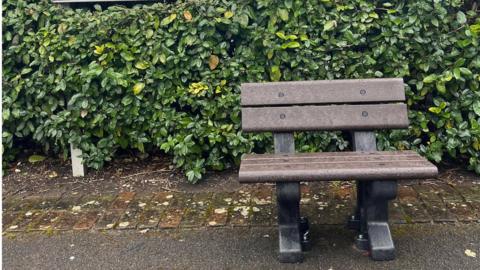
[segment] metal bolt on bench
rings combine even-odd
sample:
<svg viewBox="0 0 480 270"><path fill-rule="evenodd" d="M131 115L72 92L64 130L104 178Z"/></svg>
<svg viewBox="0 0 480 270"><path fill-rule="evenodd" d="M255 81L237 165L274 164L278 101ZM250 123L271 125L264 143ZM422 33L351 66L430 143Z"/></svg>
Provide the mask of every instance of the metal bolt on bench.
<svg viewBox="0 0 480 270"><path fill-rule="evenodd" d="M310 244L308 237L308 220L300 216L300 181L357 180L357 204L355 212L347 222L348 227L359 231L355 241L357 247L364 250L369 250L373 260L391 260L395 258L395 250L388 223L388 201L394 199L397 193L397 180L435 177L438 172L436 167L414 151L377 151L374 130L381 129L408 128L407 105L401 102L405 101L403 79L386 79L336 80L263 83L250 83L242 84L242 128L244 132L274 132L275 154L252 154L244 156L241 163L239 174L239 183L275 182L277 191L279 242L279 258L281 262L294 263L303 261L303 252ZM293 131L316 131L320 130L339 130L350 131L352 135L353 152L295 153Z"/></svg>

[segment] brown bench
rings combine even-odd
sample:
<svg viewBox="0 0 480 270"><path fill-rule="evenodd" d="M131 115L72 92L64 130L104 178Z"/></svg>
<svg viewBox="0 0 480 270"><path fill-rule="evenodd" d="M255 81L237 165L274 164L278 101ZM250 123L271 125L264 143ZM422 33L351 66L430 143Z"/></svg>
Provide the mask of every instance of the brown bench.
<svg viewBox="0 0 480 270"><path fill-rule="evenodd" d="M239 174L239 183L275 182L277 191L279 237L279 261L284 262L299 262L303 260L302 252L308 242L308 225L299 213L300 181L357 180L357 204L355 212L347 222L348 227L359 231L355 241L357 247L369 251L373 260L390 260L395 258L395 250L388 223L388 201L396 197L398 179L405 179L434 177L438 173L436 167L414 151L377 151L374 130L383 129L408 128L407 106L403 103L405 99L403 79L363 79L358 80L303 81L295 82L260 83L247 83L241 85L242 128L244 132L274 132L274 140L275 154L257 154L245 155L242 159ZM353 152L317 153L295 153L293 131L314 131L318 130L342 130L351 132Z"/></svg>

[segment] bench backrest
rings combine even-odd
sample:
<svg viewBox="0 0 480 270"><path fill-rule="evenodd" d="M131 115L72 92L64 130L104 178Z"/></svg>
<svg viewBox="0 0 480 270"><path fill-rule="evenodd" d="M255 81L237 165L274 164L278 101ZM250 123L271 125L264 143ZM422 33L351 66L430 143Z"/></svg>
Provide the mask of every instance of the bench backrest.
<svg viewBox="0 0 480 270"><path fill-rule="evenodd" d="M399 78L383 79L334 80L314 81L305 81L262 83L245 83L241 85L242 125L243 130L249 132L262 132L266 131L279 132L326 130L365 130L403 128L408 127L407 105L402 103L405 99L403 80Z"/></svg>

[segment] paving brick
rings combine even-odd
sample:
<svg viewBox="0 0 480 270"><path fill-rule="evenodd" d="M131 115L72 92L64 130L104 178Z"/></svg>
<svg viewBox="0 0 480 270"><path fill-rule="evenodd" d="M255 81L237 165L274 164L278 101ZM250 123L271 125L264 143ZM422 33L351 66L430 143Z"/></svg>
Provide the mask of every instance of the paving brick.
<svg viewBox="0 0 480 270"><path fill-rule="evenodd" d="M76 230L88 230L92 228L100 217L101 215L99 211L89 211L82 213L82 214L79 220L74 224L73 229Z"/></svg>
<svg viewBox="0 0 480 270"><path fill-rule="evenodd" d="M421 202L417 201L413 201L408 203L400 201L400 206L402 209L404 214L404 218L407 223L427 223L432 221L432 217L429 213L425 208Z"/></svg>
<svg viewBox="0 0 480 270"><path fill-rule="evenodd" d="M355 197L356 197L354 194L356 191L352 183L346 182L341 182L340 185L334 185L332 189L331 189L333 193L335 199L340 200L347 200L353 202Z"/></svg>
<svg viewBox="0 0 480 270"><path fill-rule="evenodd" d="M397 198L403 203L415 203L419 202L418 194L412 186L402 185L398 185L398 193Z"/></svg>
<svg viewBox="0 0 480 270"><path fill-rule="evenodd" d="M228 216L229 216L228 211L228 206L226 206L222 207L212 208L210 213L208 215L207 220L206 222L207 226L224 226L227 224Z"/></svg>
<svg viewBox="0 0 480 270"><path fill-rule="evenodd" d="M10 204L6 210L9 212L19 212L24 211L22 212L27 212L30 210L34 210L34 204L36 203L35 201L19 200L15 200L11 202L10 203Z"/></svg>
<svg viewBox="0 0 480 270"><path fill-rule="evenodd" d="M126 210L122 217L119 219L118 224L118 229L134 229L137 227L140 217L143 213L142 209L136 208L131 208Z"/></svg>
<svg viewBox="0 0 480 270"><path fill-rule="evenodd" d="M301 196L301 200L300 203L303 204L311 204L313 201L313 193L311 189L311 186L307 183L302 183L300 187Z"/></svg>
<svg viewBox="0 0 480 270"><path fill-rule="evenodd" d="M256 206L271 204L273 196L274 190L272 186L264 185L260 185L258 189L254 190L251 194L251 201L253 205L258 205Z"/></svg>
<svg viewBox="0 0 480 270"><path fill-rule="evenodd" d="M439 183L437 187L438 187L438 193L444 202L463 202L464 200L460 194L454 189L449 185L445 183Z"/></svg>
<svg viewBox="0 0 480 270"><path fill-rule="evenodd" d="M33 221L37 218L43 214L41 211L36 210L32 210L32 211L21 212L17 217L10 225L10 226L5 230L9 232L11 231L15 232L18 231L22 231L29 230Z"/></svg>
<svg viewBox="0 0 480 270"><path fill-rule="evenodd" d="M389 220L391 223L398 224L406 224L407 222L405 219L405 215L400 204L398 200L393 200L395 201L390 201L389 206Z"/></svg>
<svg viewBox="0 0 480 270"><path fill-rule="evenodd" d="M252 193L253 191L247 186L243 186L241 189L236 192L232 194L232 205L239 206L243 206L250 205L252 197Z"/></svg>
<svg viewBox="0 0 480 270"><path fill-rule="evenodd" d="M418 196L422 201L427 202L442 202L442 200L438 193L440 193L437 187L437 185L431 184L421 184L419 185L412 186L418 194Z"/></svg>
<svg viewBox="0 0 480 270"><path fill-rule="evenodd" d="M338 225L345 224L347 219L354 211L353 207L348 200L333 199L333 200L323 207L320 204L318 208L320 217L320 224L333 225Z"/></svg>
<svg viewBox="0 0 480 270"><path fill-rule="evenodd" d="M311 224L315 225L322 224L323 217L322 216L324 208L323 206L321 211L319 206L315 204L301 204L300 207L300 215L308 218L310 223ZM278 213L277 206L275 205L272 210L272 217ZM272 225L276 225L277 224L277 220L273 218L270 219Z"/></svg>
<svg viewBox="0 0 480 270"><path fill-rule="evenodd" d="M120 219L124 212L125 211L117 210L109 210L105 212L103 212L101 217L96 223L94 227L95 229L100 230L107 230L116 228Z"/></svg>
<svg viewBox="0 0 480 270"><path fill-rule="evenodd" d="M54 210L60 210L71 211L74 206L79 206L80 204L80 198L63 198L58 201L55 204L52 208Z"/></svg>
<svg viewBox="0 0 480 270"><path fill-rule="evenodd" d="M179 193L167 192L156 192L158 193L154 193L150 202L152 208L160 208L160 209L168 207L183 207L183 204L184 206L186 200L185 196L190 196L183 194Z"/></svg>
<svg viewBox="0 0 480 270"><path fill-rule="evenodd" d="M270 226L272 225L271 221L271 217L273 212L272 209L272 205L261 205L257 206L253 206L252 208L251 225L254 226Z"/></svg>
<svg viewBox="0 0 480 270"><path fill-rule="evenodd" d="M135 193L133 192L123 192L119 194L110 207L110 210L123 210L127 208L135 196Z"/></svg>
<svg viewBox="0 0 480 270"><path fill-rule="evenodd" d="M208 193L198 193L193 195L191 199L188 199L185 211L181 222L179 227L199 227L205 225L209 207L211 202L212 194Z"/></svg>
<svg viewBox="0 0 480 270"><path fill-rule="evenodd" d="M7 230L11 223L13 223L19 216L23 214L16 212L6 212L8 213L3 213L2 218L2 227L4 231Z"/></svg>
<svg viewBox="0 0 480 270"><path fill-rule="evenodd" d="M179 225L181 221L183 215L184 209L182 208L170 208L169 210L165 212L161 219L159 223L159 228L164 229L170 229L177 228Z"/></svg>
<svg viewBox="0 0 480 270"><path fill-rule="evenodd" d="M474 200L476 201L480 201L480 182L469 181L465 181L467 182L453 183L453 187L465 200L470 201Z"/></svg>
<svg viewBox="0 0 480 270"><path fill-rule="evenodd" d="M33 221L32 221L31 225L28 229L35 230L44 230L53 229L54 225L58 220L62 213L61 211L48 211L46 212L45 212Z"/></svg>
<svg viewBox="0 0 480 270"><path fill-rule="evenodd" d="M113 202L115 198L115 196L111 195L95 196L91 195L85 195L79 200L74 204L80 206L82 210L94 210L107 209Z"/></svg>
<svg viewBox="0 0 480 270"><path fill-rule="evenodd" d="M161 216L164 212L164 210L154 209L148 209L144 211L143 210L142 214L139 219L138 225L137 225L139 229L153 229L157 227L160 221Z"/></svg>
<svg viewBox="0 0 480 270"><path fill-rule="evenodd" d="M425 205L425 206L428 212L432 217L433 221L438 222L454 222L456 221L456 217L447 209L446 205L442 202L430 202L426 204Z"/></svg>
<svg viewBox="0 0 480 270"><path fill-rule="evenodd" d="M467 222L478 221L479 219L477 211L468 203L464 202L447 202L446 204L448 211L455 215L458 220L462 222Z"/></svg>
<svg viewBox="0 0 480 270"><path fill-rule="evenodd" d="M231 208L231 211L229 211L229 224L233 226L248 226L250 222L252 208L249 206L245 206L247 205L241 206L236 206L236 205Z"/></svg>
<svg viewBox="0 0 480 270"><path fill-rule="evenodd" d="M211 201L211 205L216 208L221 207L232 205L233 201L233 197L234 193L228 192L225 193L217 193L213 194Z"/></svg>
<svg viewBox="0 0 480 270"><path fill-rule="evenodd" d="M81 217L81 213L76 213L69 211L61 211L61 215L59 216L57 221L53 224L53 229L58 230L72 230L75 224L79 221Z"/></svg>

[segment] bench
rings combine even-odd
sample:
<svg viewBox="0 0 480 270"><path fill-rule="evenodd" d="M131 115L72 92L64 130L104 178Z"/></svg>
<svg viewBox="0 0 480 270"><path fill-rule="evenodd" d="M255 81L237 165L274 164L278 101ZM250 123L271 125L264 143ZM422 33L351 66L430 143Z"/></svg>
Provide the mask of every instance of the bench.
<svg viewBox="0 0 480 270"><path fill-rule="evenodd" d="M239 173L239 182L244 184L264 182L276 183L278 214L279 244L279 261L288 263L301 262L308 243L308 219L301 217L299 212L300 196L300 181L356 180L357 204L354 212L347 222L347 227L358 231L355 243L358 248L369 251L373 260L391 260L395 258L395 250L388 223L388 201L394 199L397 193L397 179L416 179L433 177L438 174L437 168L414 151L377 151L374 130L407 128L409 124L405 99L403 79L387 79L336 80L263 83L246 83L241 85L242 127L244 132L273 132L275 154L249 154L242 157ZM293 132L339 130L351 132L353 152L295 153Z"/></svg>

